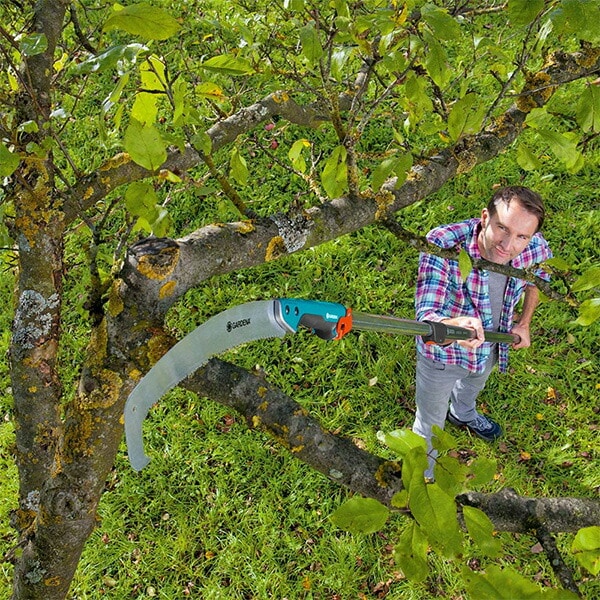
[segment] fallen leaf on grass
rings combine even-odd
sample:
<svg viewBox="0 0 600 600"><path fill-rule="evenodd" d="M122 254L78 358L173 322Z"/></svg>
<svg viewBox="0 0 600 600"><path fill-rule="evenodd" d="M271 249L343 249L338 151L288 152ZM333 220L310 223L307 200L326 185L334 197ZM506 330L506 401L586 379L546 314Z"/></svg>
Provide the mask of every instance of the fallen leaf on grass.
<svg viewBox="0 0 600 600"><path fill-rule="evenodd" d="M533 546L530 549L531 553L536 554L542 553L544 550L542 544L538 542Z"/></svg>

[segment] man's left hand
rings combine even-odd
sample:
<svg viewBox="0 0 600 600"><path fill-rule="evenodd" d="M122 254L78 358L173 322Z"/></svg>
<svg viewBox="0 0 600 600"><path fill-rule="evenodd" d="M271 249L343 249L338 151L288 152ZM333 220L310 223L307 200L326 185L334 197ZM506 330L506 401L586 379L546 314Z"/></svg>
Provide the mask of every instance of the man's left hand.
<svg viewBox="0 0 600 600"><path fill-rule="evenodd" d="M520 342L511 345L513 349L520 349L529 347L531 344L530 334L530 330L529 325L524 324L520 323L516 323L512 329L511 333L516 334L520 337Z"/></svg>

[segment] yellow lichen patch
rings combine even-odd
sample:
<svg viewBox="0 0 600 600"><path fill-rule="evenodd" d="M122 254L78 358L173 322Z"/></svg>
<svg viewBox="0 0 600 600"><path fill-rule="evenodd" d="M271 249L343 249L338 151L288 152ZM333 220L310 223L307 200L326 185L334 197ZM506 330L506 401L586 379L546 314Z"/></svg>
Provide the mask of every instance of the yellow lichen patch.
<svg viewBox="0 0 600 600"><path fill-rule="evenodd" d="M534 109L545 104L553 94L557 87L550 85L551 79L550 75L545 72L539 72L527 78L527 83L524 94L520 95L517 99L516 104L518 109L523 112L527 113Z"/></svg>
<svg viewBox="0 0 600 600"><path fill-rule="evenodd" d="M380 465L375 474L375 478L378 483L381 487L388 487L388 482L387 473L392 472L400 472L401 466L399 462L393 461L386 461Z"/></svg>
<svg viewBox="0 0 600 600"><path fill-rule="evenodd" d="M116 279L110 287L108 295L108 308L109 314L113 317L115 317L121 313L124 308L124 304L120 292L121 279Z"/></svg>
<svg viewBox="0 0 600 600"><path fill-rule="evenodd" d="M180 252L178 246L170 246L160 250L159 255L145 255L140 258L137 268L140 273L150 279L157 280L162 280L169 276L177 266Z"/></svg>
<svg viewBox="0 0 600 600"><path fill-rule="evenodd" d="M295 410L293 414L295 415L293 416L306 416L308 415L308 411L306 409L302 408Z"/></svg>
<svg viewBox="0 0 600 600"><path fill-rule="evenodd" d="M136 367L129 372L129 376L132 380L137 381L141 380L142 373Z"/></svg>
<svg viewBox="0 0 600 600"><path fill-rule="evenodd" d="M255 429L256 428L260 427L261 423L262 422L260 417L256 415L255 414L252 418L252 425Z"/></svg>
<svg viewBox="0 0 600 600"><path fill-rule="evenodd" d="M33 510L29 509L22 509L20 508L14 511L13 516L15 520L15 526L18 531L24 531L34 527L37 514L37 512Z"/></svg>
<svg viewBox="0 0 600 600"><path fill-rule="evenodd" d="M175 281L170 281L161 286L159 293L159 298L164 299L172 296L174 292L177 285Z"/></svg>
<svg viewBox="0 0 600 600"><path fill-rule="evenodd" d="M261 386L257 389L257 393L260 398L264 398L268 391L267 387ZM267 402L263 402L259 407L262 411L266 410L267 404Z"/></svg>
<svg viewBox="0 0 600 600"><path fill-rule="evenodd" d="M494 120L494 124L492 133L501 138L505 137L514 130L514 124L506 115L502 115Z"/></svg>
<svg viewBox="0 0 600 600"><path fill-rule="evenodd" d="M107 326L106 319L103 319L98 326L92 329L90 340L87 350L88 356L88 360L91 365L100 365L103 361L106 355L106 351L108 340Z"/></svg>
<svg viewBox="0 0 600 600"><path fill-rule="evenodd" d="M389 191L381 191L375 194L375 200L377 207L375 218L378 220L386 217L388 211L394 202L394 195Z"/></svg>
<svg viewBox="0 0 600 600"><path fill-rule="evenodd" d="M587 44L585 44L583 52L579 53L576 57L576 63L580 66L586 68L591 68L595 66L600 56L600 47L593 47Z"/></svg>
<svg viewBox="0 0 600 600"><path fill-rule="evenodd" d="M93 195L94 191L93 187L89 186L84 192L82 196L83 201L87 200Z"/></svg>
<svg viewBox="0 0 600 600"><path fill-rule="evenodd" d="M92 454L92 448L88 445L88 441L91 436L93 427L91 414L86 410L81 397L77 401L77 408L78 420L76 426L68 429L66 434L64 447L66 451L64 458L64 462L69 462L75 455L86 455L88 456Z"/></svg>
<svg viewBox="0 0 600 600"><path fill-rule="evenodd" d="M304 445L298 445L300 446L295 446L291 448L291 452L293 453L297 453L301 452L304 448Z"/></svg>
<svg viewBox="0 0 600 600"><path fill-rule="evenodd" d="M254 225L249 221L243 221L235 224L235 228L237 232L243 235L246 234L253 232L255 229Z"/></svg>
<svg viewBox="0 0 600 600"><path fill-rule="evenodd" d="M265 255L265 261L268 262L276 259L280 257L286 253L286 249L284 239L280 236L274 236L270 241L267 247Z"/></svg>
<svg viewBox="0 0 600 600"><path fill-rule="evenodd" d="M59 576L55 576L45 579L44 580L44 585L47 587L57 587L61 585L62 584L62 580Z"/></svg>
<svg viewBox="0 0 600 600"><path fill-rule="evenodd" d="M119 153L100 166L99 171L107 171L118 167L131 161L129 153Z"/></svg>
<svg viewBox="0 0 600 600"><path fill-rule="evenodd" d="M289 96L287 92L283 91L279 91L273 94L273 98L274 102L279 103L283 103L289 101Z"/></svg>
<svg viewBox="0 0 600 600"><path fill-rule="evenodd" d="M467 173L473 169L478 163L477 156L473 153L465 150L459 153L456 157L458 161L457 174L463 174Z"/></svg>
<svg viewBox="0 0 600 600"><path fill-rule="evenodd" d="M102 409L109 408L119 399L122 386L122 379L116 372L106 369L102 369L97 375L97 379L101 382L100 387L81 397L81 402L84 407L88 409Z"/></svg>
<svg viewBox="0 0 600 600"><path fill-rule="evenodd" d="M173 337L165 333L164 333L153 336L148 342L148 352L147 354L150 365L155 364L174 344Z"/></svg>

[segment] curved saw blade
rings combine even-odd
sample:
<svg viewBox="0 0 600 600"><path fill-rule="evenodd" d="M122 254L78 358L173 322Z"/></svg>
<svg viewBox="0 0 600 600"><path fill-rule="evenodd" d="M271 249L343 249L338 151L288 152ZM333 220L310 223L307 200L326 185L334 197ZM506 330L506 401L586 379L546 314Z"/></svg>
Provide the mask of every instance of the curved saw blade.
<svg viewBox="0 0 600 600"><path fill-rule="evenodd" d="M149 460L144 451L142 425L150 409L163 395L204 364L212 357L234 347L247 342L274 337L283 337L286 333L294 331L281 317L279 300L266 300L246 303L226 310L209 319L173 346L148 372L139 382L127 399L124 411L125 434L129 458L132 467L138 471L148 464Z"/></svg>

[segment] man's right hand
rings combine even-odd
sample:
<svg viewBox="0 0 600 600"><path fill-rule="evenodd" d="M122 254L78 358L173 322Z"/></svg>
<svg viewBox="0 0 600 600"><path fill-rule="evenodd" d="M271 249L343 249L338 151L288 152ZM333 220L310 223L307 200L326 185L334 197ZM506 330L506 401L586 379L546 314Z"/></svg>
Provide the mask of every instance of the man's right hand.
<svg viewBox="0 0 600 600"><path fill-rule="evenodd" d="M444 324L471 329L474 333L474 337L469 340L462 340L454 342L465 348L470 349L474 349L480 346L485 340L485 336L482 323L480 319L473 317L457 317L455 318L446 319L442 321Z"/></svg>

